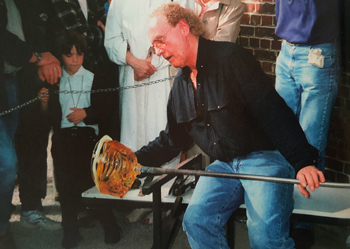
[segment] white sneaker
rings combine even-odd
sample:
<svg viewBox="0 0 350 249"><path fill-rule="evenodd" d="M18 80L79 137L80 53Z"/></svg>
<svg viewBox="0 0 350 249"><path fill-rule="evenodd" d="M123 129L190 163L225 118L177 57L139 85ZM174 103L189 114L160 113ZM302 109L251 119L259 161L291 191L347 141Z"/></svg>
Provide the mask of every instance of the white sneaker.
<svg viewBox="0 0 350 249"><path fill-rule="evenodd" d="M31 211L26 211L22 212L20 220L20 223L23 227L28 228L38 228L42 230L50 230L52 231L61 229L61 223L50 219L48 218L43 214L39 211L35 210Z"/></svg>
<svg viewBox="0 0 350 249"><path fill-rule="evenodd" d="M350 234L347 238L346 243L346 247L349 248L350 248Z"/></svg>

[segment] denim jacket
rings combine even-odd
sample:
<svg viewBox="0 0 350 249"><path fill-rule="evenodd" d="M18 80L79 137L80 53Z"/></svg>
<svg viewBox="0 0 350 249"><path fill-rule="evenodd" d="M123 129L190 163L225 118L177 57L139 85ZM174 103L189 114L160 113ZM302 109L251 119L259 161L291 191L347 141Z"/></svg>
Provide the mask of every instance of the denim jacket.
<svg viewBox="0 0 350 249"><path fill-rule="evenodd" d="M238 156L244 156L252 152L262 150L273 150L278 149L291 165L295 167L296 172L303 167L317 164L318 156L318 151L308 143L306 137L292 111L274 89L273 82L270 77L263 72L258 61L246 50L233 43L210 41L200 37L199 42L197 61L197 91L195 92L189 76L191 71L186 67L179 71L170 94L168 105L168 123L166 129L153 141L136 152L137 159L142 165L158 166L167 161L194 142L213 159L228 161Z"/></svg>

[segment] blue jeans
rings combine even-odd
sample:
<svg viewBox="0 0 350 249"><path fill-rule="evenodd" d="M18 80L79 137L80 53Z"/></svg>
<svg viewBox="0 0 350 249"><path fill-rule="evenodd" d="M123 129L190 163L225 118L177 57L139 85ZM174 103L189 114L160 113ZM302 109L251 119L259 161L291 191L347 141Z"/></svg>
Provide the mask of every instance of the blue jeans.
<svg viewBox="0 0 350 249"><path fill-rule="evenodd" d="M327 144L327 136L329 128L331 111L334 105L338 90L338 84L340 76L340 70L339 47L337 43L330 43L310 46L304 45L297 45L293 46L284 41L282 45L281 51L277 59L276 70L276 90L296 115L303 130L310 144L319 150L320 154L318 165L319 170L324 171L325 165L325 151ZM320 48L324 57L324 67L320 68L314 65L308 63L308 56L310 49L315 49Z"/></svg>
<svg viewBox="0 0 350 249"><path fill-rule="evenodd" d="M0 117L0 201L0 230L8 229L9 225L9 221L11 213L11 204L15 182L15 178L17 171L17 160L16 153L13 142L18 122L18 110L9 114ZM6 88L8 95L9 103L10 107L18 106L17 89L17 81L15 77L10 79L5 79Z"/></svg>
<svg viewBox="0 0 350 249"><path fill-rule="evenodd" d="M225 236L225 232L224 226L234 210L236 210L241 204L245 203L248 217L247 223L250 243L251 248L267 249L280 248L294 248L294 242L289 236L290 217L294 206L293 193L293 185L258 181L208 177L200 177L184 217L183 224L184 229L187 234L191 248L196 249L229 248ZM263 175L290 178L294 178L295 172L293 168L278 151L257 151L243 157L239 157L229 162L222 162L217 160L207 167L206 171Z"/></svg>

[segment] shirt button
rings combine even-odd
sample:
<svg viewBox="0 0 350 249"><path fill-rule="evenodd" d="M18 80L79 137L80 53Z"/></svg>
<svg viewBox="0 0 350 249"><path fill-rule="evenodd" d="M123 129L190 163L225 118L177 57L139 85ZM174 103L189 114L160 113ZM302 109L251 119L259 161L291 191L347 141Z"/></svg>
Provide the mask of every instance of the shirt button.
<svg viewBox="0 0 350 249"><path fill-rule="evenodd" d="M199 66L202 68L203 68L203 65Z"/></svg>
<svg viewBox="0 0 350 249"><path fill-rule="evenodd" d="M221 106L216 107L219 109L220 107Z"/></svg>
<svg viewBox="0 0 350 249"><path fill-rule="evenodd" d="M210 125L208 122L207 126L209 127Z"/></svg>
<svg viewBox="0 0 350 249"><path fill-rule="evenodd" d="M204 104L201 105L204 107Z"/></svg>
<svg viewBox="0 0 350 249"><path fill-rule="evenodd" d="M214 142L214 145L216 145L216 142Z"/></svg>

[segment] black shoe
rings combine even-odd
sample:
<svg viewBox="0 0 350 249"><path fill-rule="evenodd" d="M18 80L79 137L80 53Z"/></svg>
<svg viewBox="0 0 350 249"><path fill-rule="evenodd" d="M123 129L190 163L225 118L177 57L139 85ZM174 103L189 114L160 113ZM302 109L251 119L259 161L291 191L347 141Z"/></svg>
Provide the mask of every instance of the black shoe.
<svg viewBox="0 0 350 249"><path fill-rule="evenodd" d="M88 215L84 217L78 217L78 223L79 227L84 228L91 228L95 226L95 222L93 217L90 215Z"/></svg>
<svg viewBox="0 0 350 249"><path fill-rule="evenodd" d="M315 235L313 229L308 229L292 228L290 232L290 237L293 238L293 239L295 243L295 249L309 249L314 245L315 241Z"/></svg>
<svg viewBox="0 0 350 249"><path fill-rule="evenodd" d="M0 248L3 249L16 249L16 247L14 239L12 235L8 230L4 235L0 235Z"/></svg>
<svg viewBox="0 0 350 249"><path fill-rule="evenodd" d="M73 248L77 246L78 242L82 240L82 238L79 232L78 228L70 228L64 227L64 236L61 244L63 248L68 249L69 249Z"/></svg>
<svg viewBox="0 0 350 249"><path fill-rule="evenodd" d="M109 230L105 230L104 233L105 237L104 242L107 244L115 244L119 242L121 238L121 233L119 227L117 229L115 228Z"/></svg>
<svg viewBox="0 0 350 249"><path fill-rule="evenodd" d="M16 206L13 204L11 204L11 214L15 212L16 212Z"/></svg>

